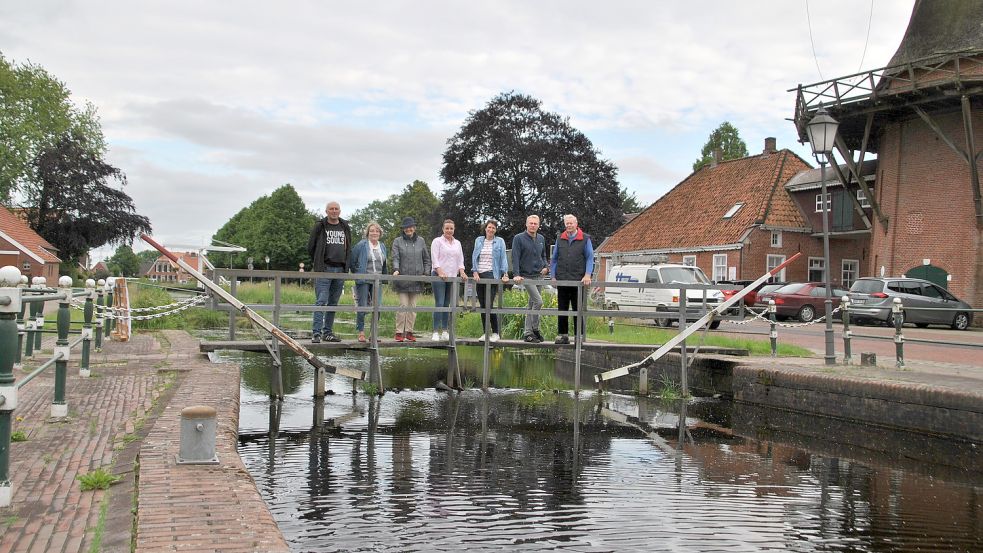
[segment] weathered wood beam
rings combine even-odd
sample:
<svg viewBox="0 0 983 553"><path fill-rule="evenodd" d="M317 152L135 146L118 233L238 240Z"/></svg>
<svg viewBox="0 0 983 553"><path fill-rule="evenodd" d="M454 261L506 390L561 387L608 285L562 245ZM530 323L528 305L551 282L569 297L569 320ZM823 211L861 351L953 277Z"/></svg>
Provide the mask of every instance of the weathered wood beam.
<svg viewBox="0 0 983 553"><path fill-rule="evenodd" d="M947 136L933 119L923 110L918 106L912 106L912 108L919 116L936 134L939 138L968 163L969 159L965 151L960 148Z"/></svg>
<svg viewBox="0 0 983 553"><path fill-rule="evenodd" d="M844 159L846 165L849 171L857 181L871 205L873 212L886 232L889 222L888 218L884 215L870 188L862 177L859 168L855 163L850 152L845 142L841 136L837 135L835 141L836 148Z"/></svg>
<svg viewBox="0 0 983 553"><path fill-rule="evenodd" d="M855 194L851 191L848 177L842 171L838 164L832 151L830 154L830 166L849 197L851 198L855 212L859 214L867 230L870 230L872 226L869 218L868 218Z"/></svg>
<svg viewBox="0 0 983 553"><path fill-rule="evenodd" d="M983 228L983 193L981 193L978 167L973 125L972 124L972 110L968 95L962 95L961 102L964 127L966 139L966 147L969 155L966 157L970 170L970 178L973 195L977 226L979 228Z"/></svg>

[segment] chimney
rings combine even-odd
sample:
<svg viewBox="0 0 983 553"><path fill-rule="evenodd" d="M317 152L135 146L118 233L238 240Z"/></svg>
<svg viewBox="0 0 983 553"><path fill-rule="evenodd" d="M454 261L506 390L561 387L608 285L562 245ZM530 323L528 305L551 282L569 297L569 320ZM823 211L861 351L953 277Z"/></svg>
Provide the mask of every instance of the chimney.
<svg viewBox="0 0 983 553"><path fill-rule="evenodd" d="M774 153L777 151L776 138L774 137L766 137L764 143L764 148L763 153L766 154Z"/></svg>
<svg viewBox="0 0 983 553"><path fill-rule="evenodd" d="M712 158L710 166L712 168L717 166L722 160L722 152L720 148L715 148L712 154Z"/></svg>

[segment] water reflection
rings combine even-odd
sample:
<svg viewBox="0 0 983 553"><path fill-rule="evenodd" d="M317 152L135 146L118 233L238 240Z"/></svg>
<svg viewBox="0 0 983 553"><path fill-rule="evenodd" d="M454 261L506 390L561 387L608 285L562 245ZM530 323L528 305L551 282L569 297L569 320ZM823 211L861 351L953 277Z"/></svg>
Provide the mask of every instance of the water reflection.
<svg viewBox="0 0 983 553"><path fill-rule="evenodd" d="M505 391L440 394L412 388L426 381L413 373L442 376L446 369L437 361L433 369L397 364L386 367L392 378L404 370L410 390L377 398L350 394L350 384L342 379L327 381L334 394L314 401L310 376L285 358L284 379L287 398L271 405L262 378L243 379L240 454L292 546L301 551L422 550L702 551L711 550L983 551L983 469L978 452L944 449L937 460L916 462L911 455L930 442L892 435L892 447L832 421L798 420L786 413L753 411L721 401L667 402L616 395L582 394L580 398L544 387L525 392ZM506 378L522 379L538 373L531 366ZM890 455L848 444L876 443Z"/></svg>

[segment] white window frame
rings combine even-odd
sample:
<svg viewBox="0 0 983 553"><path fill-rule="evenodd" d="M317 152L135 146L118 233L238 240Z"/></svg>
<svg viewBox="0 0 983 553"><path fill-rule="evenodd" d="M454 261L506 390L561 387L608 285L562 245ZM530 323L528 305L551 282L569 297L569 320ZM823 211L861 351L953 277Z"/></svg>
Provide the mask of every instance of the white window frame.
<svg viewBox="0 0 983 553"><path fill-rule="evenodd" d="M816 194L815 201L815 212L820 214L823 210L822 201L822 194ZM827 211L831 211L831 193L827 192L826 195L826 207Z"/></svg>
<svg viewBox="0 0 983 553"><path fill-rule="evenodd" d="M852 285L859 277L859 260L853 259L843 259L841 262L841 280L840 284L845 288L849 289ZM848 269L848 265L853 266ZM850 277L847 276L852 273Z"/></svg>
<svg viewBox="0 0 983 553"><path fill-rule="evenodd" d="M766 257L766 270L770 272L773 269L777 267L786 261L786 255L782 254L768 254ZM778 274L769 278L769 282L786 282L785 274L786 268L782 268Z"/></svg>
<svg viewBox="0 0 983 553"><path fill-rule="evenodd" d="M808 257L807 280L813 282L825 282L825 259L822 257ZM814 270L821 270L822 273L819 279L813 279L812 276Z"/></svg>
<svg viewBox="0 0 983 553"><path fill-rule="evenodd" d="M691 266L695 267L697 264L697 255L683 255L682 258L682 264L686 266Z"/></svg>
<svg viewBox="0 0 983 553"><path fill-rule="evenodd" d="M728 269L727 260L727 254L714 254L713 257L713 271L712 269L713 276L712 280L716 281L727 280L727 267Z"/></svg>
<svg viewBox="0 0 983 553"><path fill-rule="evenodd" d="M745 204L742 202L738 202L727 211L723 217L723 219L729 219L733 217Z"/></svg>
<svg viewBox="0 0 983 553"><path fill-rule="evenodd" d="M871 206L869 199L866 196L862 188L856 191L856 196L859 203L862 208L870 208Z"/></svg>
<svg viewBox="0 0 983 553"><path fill-rule="evenodd" d="M777 248L782 246L782 230L771 230L771 247Z"/></svg>

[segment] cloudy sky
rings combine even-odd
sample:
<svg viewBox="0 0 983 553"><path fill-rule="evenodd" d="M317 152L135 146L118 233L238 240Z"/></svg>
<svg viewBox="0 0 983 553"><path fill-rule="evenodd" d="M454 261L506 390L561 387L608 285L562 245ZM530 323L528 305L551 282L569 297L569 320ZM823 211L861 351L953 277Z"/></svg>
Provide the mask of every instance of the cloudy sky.
<svg viewBox="0 0 983 553"><path fill-rule="evenodd" d="M790 122L795 98L788 88L884 66L900 43L914 0L804 0L651 2L520 1L258 2L32 0L0 6L0 50L9 60L39 63L67 84L76 99L96 104L110 147L109 160L126 172L138 211L150 218L157 237L168 244L203 244L238 210L285 183L292 183L310 208L321 211L328 200L340 200L344 214L396 192L414 179L426 180L437 193L444 187L438 178L443 148L470 111L479 109L499 92L513 90L540 98L546 109L566 115L620 171L620 181L647 205L688 175L709 133L725 119L735 124L753 154L759 152L767 135L806 158L809 148L798 145Z"/></svg>

